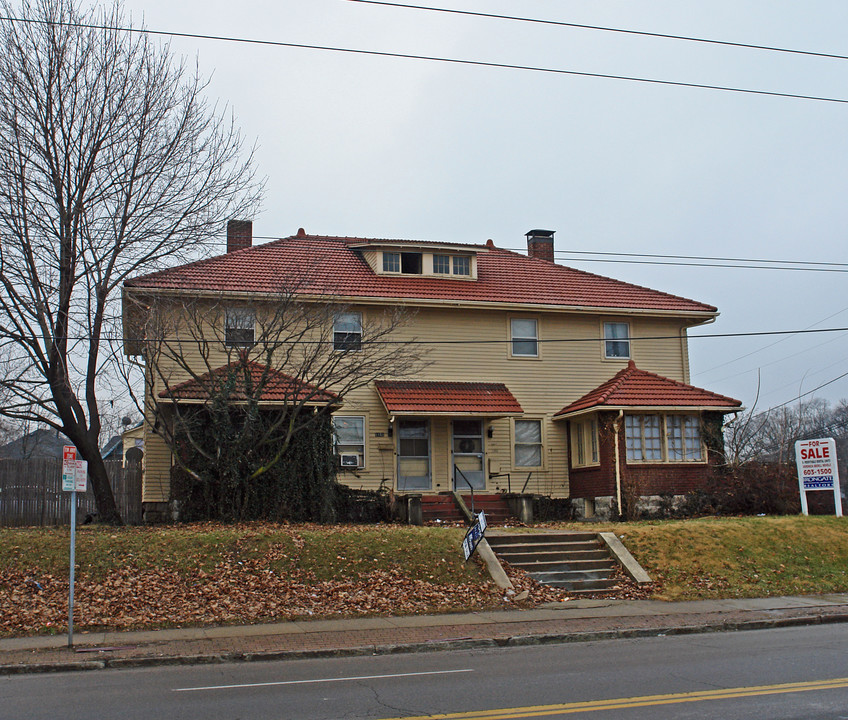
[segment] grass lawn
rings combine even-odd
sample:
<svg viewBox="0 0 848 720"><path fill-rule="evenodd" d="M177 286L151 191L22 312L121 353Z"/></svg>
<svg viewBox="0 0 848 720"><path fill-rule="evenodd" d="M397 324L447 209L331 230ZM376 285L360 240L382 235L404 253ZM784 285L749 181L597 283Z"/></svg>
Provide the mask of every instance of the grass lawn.
<svg viewBox="0 0 848 720"><path fill-rule="evenodd" d="M615 532L650 575L660 583L653 597L666 600L751 597L848 592L848 518L816 516L782 516L776 517L705 518L684 520L602 524L591 528ZM586 530L586 524L569 524L558 527Z"/></svg>
<svg viewBox="0 0 848 720"><path fill-rule="evenodd" d="M500 592L477 563L464 564L460 549L462 528L419 528L395 525L371 526L338 526L251 524L229 526L210 524L124 528L84 527L77 532L77 621L80 629L161 627L331 617L429 613L502 607L511 601ZM848 592L848 518L794 516L788 517L704 518L691 520L595 524L557 524L552 528L615 532L656 582L652 597L664 600L749 597ZM68 528L0 528L0 636L63 631L67 608L69 533ZM562 594L518 577L517 589L530 589L530 604L560 599Z"/></svg>

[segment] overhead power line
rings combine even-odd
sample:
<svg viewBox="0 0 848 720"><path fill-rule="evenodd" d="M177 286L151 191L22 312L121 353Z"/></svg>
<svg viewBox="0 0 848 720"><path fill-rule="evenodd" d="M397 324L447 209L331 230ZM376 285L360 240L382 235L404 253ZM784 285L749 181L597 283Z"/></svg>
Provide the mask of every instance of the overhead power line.
<svg viewBox="0 0 848 720"><path fill-rule="evenodd" d="M703 339L793 335L803 335L821 333L848 332L848 327L812 329L740 332L736 333L719 333L687 334L688 339ZM381 345L407 344L423 346L436 345L503 345L513 343L512 339L458 340L383 340L369 341L367 337L362 340L362 344ZM609 341L610 338L584 337L582 338L540 338L535 341L540 344L554 344L591 342L596 343ZM680 340L680 335L655 335L657 336L629 337L629 341L635 343L664 340ZM321 341L306 340L290 341L266 341L270 344L288 345L301 344L312 345L323 342L333 343L332 338ZM164 339L112 337L112 341L145 343L164 342ZM218 337L206 339L190 338L173 340L176 343L207 343L220 342ZM63 339L70 341L85 341L90 339L83 336L77 337L69 336ZM143 292L145 288L138 288Z"/></svg>
<svg viewBox="0 0 848 720"><path fill-rule="evenodd" d="M655 38L675 40L740 48L842 60L848 60L848 56L844 55L771 46L688 36L610 27L569 22L481 12L392 2L381 0L347 0L351 2L399 8L421 10L442 13L514 21L537 24L566 27Z"/></svg>
<svg viewBox="0 0 848 720"><path fill-rule="evenodd" d="M697 256L651 253L606 252L602 251L554 250L554 256L582 262L601 262L626 264L662 265L704 267L799 271L848 273L848 263L825 261L784 260L757 258L740 258L713 256ZM254 240L278 241L286 236L265 236L253 235ZM498 249L522 253L526 253L526 248L498 246ZM223 238L210 244L222 245L227 241ZM704 262L672 262L676 260L687 261L706 261ZM603 256L602 258L586 257L592 255ZM669 262L658 261L653 259L668 260ZM568 257L576 254L581 257Z"/></svg>
<svg viewBox="0 0 848 720"><path fill-rule="evenodd" d="M101 30L110 30L143 34L229 42L275 47L283 47L399 59L405 59L444 63L448 64L514 70L599 79L608 79L664 86L712 90L732 93L843 104L848 104L848 99L814 95L763 90L721 85L667 80L634 76L572 70L539 66L453 58L448 57L310 44L206 34L158 30L145 28L121 27L89 23L69 23L60 23L65 26ZM0 21L27 23L42 23L46 21L10 16L0 16Z"/></svg>

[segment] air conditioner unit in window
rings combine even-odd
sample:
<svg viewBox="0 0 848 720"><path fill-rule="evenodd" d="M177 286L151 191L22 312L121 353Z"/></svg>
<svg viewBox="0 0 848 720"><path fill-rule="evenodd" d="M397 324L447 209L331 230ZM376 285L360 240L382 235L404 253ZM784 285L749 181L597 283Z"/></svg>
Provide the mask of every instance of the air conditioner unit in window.
<svg viewBox="0 0 848 720"><path fill-rule="evenodd" d="M341 467L352 468L358 468L361 464L361 455L358 453L344 453L340 455L340 463Z"/></svg>

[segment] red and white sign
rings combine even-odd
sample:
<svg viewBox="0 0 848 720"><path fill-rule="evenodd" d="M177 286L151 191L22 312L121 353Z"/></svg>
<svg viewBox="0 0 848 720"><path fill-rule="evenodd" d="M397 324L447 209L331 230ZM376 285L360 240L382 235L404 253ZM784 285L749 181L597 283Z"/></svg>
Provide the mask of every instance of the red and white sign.
<svg viewBox="0 0 848 720"><path fill-rule="evenodd" d="M87 488L87 461L77 459L77 449L73 446L63 446L62 485L62 490L72 492L86 492Z"/></svg>
<svg viewBox="0 0 848 720"><path fill-rule="evenodd" d="M829 490L834 493L836 515L841 517L841 501L835 442L833 438L796 441L796 460L801 498L802 512L808 514L806 498L806 491Z"/></svg>

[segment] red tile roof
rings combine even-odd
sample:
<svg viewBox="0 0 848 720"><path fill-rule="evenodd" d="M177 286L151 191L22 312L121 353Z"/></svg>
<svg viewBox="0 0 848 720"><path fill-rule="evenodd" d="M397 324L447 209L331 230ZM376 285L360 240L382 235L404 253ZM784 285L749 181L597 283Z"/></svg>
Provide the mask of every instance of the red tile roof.
<svg viewBox="0 0 848 720"><path fill-rule="evenodd" d="M626 368L620 371L611 379L559 411L555 416L562 416L594 408L662 407L713 409L731 411L741 407L740 401L636 368L635 363L631 360Z"/></svg>
<svg viewBox="0 0 848 720"><path fill-rule="evenodd" d="M643 309L698 315L715 315L716 308L710 305L537 259L489 245L455 245L457 249L477 253L478 275L476 281L408 275L382 275L374 272L354 246L406 243L413 247L427 244L411 241L313 236L301 234L131 279L125 284L129 288L149 288L214 292L262 293L273 294L293 287L300 294L350 298L434 301L448 300L464 303L509 303L601 308Z"/></svg>
<svg viewBox="0 0 848 720"><path fill-rule="evenodd" d="M381 381L376 381L376 388L388 412L398 414L424 414L483 415L498 416L522 414L523 410L516 399L505 385L500 383L406 381Z"/></svg>
<svg viewBox="0 0 848 720"><path fill-rule="evenodd" d="M160 392L158 397L182 400L208 400L211 391L216 390L231 377L235 376L237 386L231 396L232 401L246 400L246 381L255 387L260 383L265 382L259 400L263 402L282 402L295 403L305 401L306 405L317 404L334 404L335 394L253 361L236 361L207 373L197 378L186 381ZM267 374L263 382L263 375L267 370Z"/></svg>

